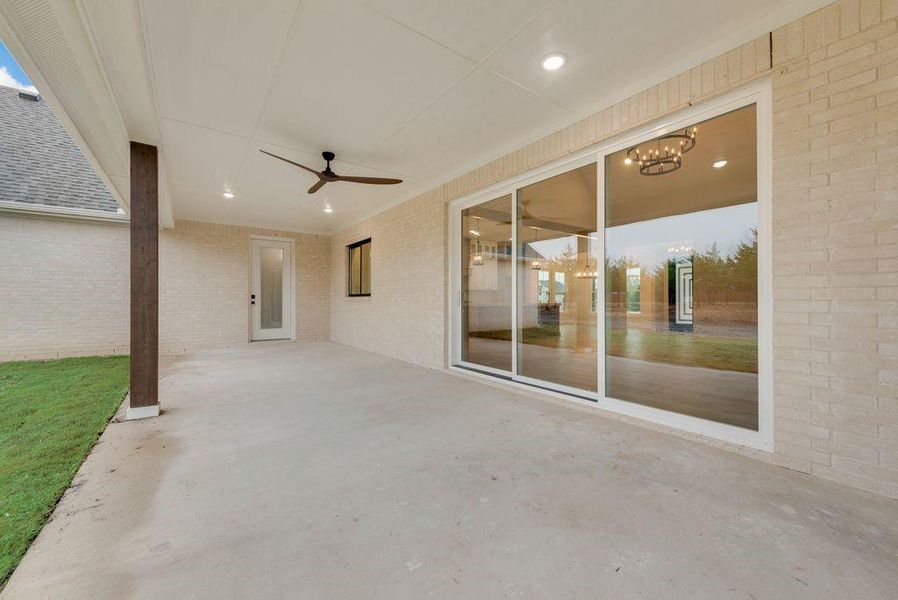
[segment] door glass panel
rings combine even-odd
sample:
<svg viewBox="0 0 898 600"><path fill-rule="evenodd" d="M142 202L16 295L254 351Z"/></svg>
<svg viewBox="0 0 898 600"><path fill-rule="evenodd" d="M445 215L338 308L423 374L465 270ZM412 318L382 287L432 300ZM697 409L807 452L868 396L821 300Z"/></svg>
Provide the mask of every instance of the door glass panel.
<svg viewBox="0 0 898 600"><path fill-rule="evenodd" d="M512 196L508 195L462 211L462 340L461 357L463 361L509 371L512 367L512 280L511 257L512 241Z"/></svg>
<svg viewBox="0 0 898 600"><path fill-rule="evenodd" d="M583 390L597 390L596 288L598 238L596 230L597 216L596 164L593 163L523 188L518 191L517 233L520 250L517 270L518 284L518 374Z"/></svg>
<svg viewBox="0 0 898 600"><path fill-rule="evenodd" d="M606 258L606 396L755 430L758 426L757 183L756 113L754 104L698 124L694 147L682 156L681 167L666 174L641 175L638 159L627 162L627 149L606 157ZM646 141L637 146L640 157L678 145L683 137Z"/></svg>
<svg viewBox="0 0 898 600"><path fill-rule="evenodd" d="M283 327L283 272L284 250L280 248L264 247L261 250L261 294L260 305L261 313L261 329L275 329Z"/></svg>

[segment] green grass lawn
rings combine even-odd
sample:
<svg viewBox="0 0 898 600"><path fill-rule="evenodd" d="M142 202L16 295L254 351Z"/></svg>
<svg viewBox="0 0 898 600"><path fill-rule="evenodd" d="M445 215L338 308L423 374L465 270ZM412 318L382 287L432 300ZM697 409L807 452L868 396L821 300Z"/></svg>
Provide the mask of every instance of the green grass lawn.
<svg viewBox="0 0 898 600"><path fill-rule="evenodd" d="M125 396L129 379L128 356L114 356L6 363L0 363L0 590L50 514L90 450Z"/></svg>
<svg viewBox="0 0 898 600"><path fill-rule="evenodd" d="M752 338L718 337L685 333L636 330L624 331L617 329L611 331L608 339L610 355L647 361L741 372L757 373L757 340ZM558 325L545 325L522 330L522 342L552 348L558 348L561 337ZM510 341L511 330L471 332L471 337Z"/></svg>

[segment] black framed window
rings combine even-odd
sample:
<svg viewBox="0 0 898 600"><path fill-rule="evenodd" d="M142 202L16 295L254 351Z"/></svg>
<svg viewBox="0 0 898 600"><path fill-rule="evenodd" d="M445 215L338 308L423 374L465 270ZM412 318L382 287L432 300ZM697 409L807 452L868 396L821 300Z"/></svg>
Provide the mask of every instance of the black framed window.
<svg viewBox="0 0 898 600"><path fill-rule="evenodd" d="M371 295L371 286L370 265L371 237L348 245L347 249L348 297L365 297Z"/></svg>

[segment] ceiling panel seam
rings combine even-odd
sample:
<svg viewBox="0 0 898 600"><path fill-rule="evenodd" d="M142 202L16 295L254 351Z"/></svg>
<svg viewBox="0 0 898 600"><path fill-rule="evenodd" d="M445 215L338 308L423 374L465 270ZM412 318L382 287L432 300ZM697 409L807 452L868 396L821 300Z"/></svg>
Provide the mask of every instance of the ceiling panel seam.
<svg viewBox="0 0 898 600"><path fill-rule="evenodd" d="M280 70L286 53L294 34L295 29L301 17L305 4L305 0L298 0L291 22L283 42L274 67L268 79L263 100L255 120L234 177L233 183L235 188L239 189L239 184L251 147L260 142L256 137L258 129L270 101L275 78Z"/></svg>

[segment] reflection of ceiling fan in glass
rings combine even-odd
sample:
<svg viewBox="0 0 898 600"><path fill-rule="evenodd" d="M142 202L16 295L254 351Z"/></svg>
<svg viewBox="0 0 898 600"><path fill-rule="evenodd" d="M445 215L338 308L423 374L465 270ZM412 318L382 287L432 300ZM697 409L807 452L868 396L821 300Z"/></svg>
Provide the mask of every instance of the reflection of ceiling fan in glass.
<svg viewBox="0 0 898 600"><path fill-rule="evenodd" d="M525 200L521 200L520 205L521 209L518 215L518 221L523 225L527 224L524 222L534 219L534 216L528 211L528 207L529 201ZM513 223L510 217L508 220L502 221L502 223L508 225Z"/></svg>

